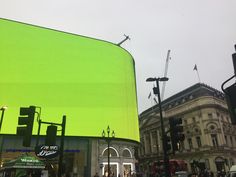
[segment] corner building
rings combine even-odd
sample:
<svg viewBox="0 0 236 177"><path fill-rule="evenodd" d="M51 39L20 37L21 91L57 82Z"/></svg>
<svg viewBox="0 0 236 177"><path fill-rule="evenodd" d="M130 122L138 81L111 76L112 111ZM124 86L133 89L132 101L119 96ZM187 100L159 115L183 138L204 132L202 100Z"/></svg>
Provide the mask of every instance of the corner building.
<svg viewBox="0 0 236 177"><path fill-rule="evenodd" d="M65 137L64 151L63 156L63 164L62 168L63 173L69 177L85 177L94 176L97 172L101 176L105 175L108 168L108 150L107 142L101 138L87 138L69 137ZM120 176L129 177L135 172L135 162L136 164L135 155L135 148L137 147L137 143L120 140L112 139L110 146L110 163L111 173L116 177ZM3 163L16 158L25 153L30 155L35 156L34 148L36 141L35 137L32 140L31 147L22 147L22 139L16 136L8 135L0 135L1 151L0 155L1 167L3 166ZM58 168L58 163L59 157L51 159L38 158L45 163L48 176L53 177L57 176ZM40 137L40 144L44 144L44 137ZM58 139L56 144L60 144L60 139Z"/></svg>
<svg viewBox="0 0 236 177"><path fill-rule="evenodd" d="M89 177L94 176L96 172L101 176L107 171L108 156L110 159L113 177L124 176L130 176L135 169L134 162L134 148L139 142L139 130L137 104L135 69L135 63L133 57L129 52L117 45L109 42L79 35L24 23L0 18L0 50L1 66L0 75L3 76L0 80L0 114L2 118L2 126L0 132L1 164L8 160L13 159L23 153L29 153L34 156L39 118L43 122L49 122L57 124L61 124L63 115L66 115L64 146L63 175L70 177ZM26 148L22 146L22 137L16 135L16 130L18 126L19 111L21 107L27 107L35 105L37 115L34 119L33 134L31 146ZM53 159L45 159L44 161L49 172L49 177L57 176L58 158ZM107 151L108 144L105 139L109 137L106 131L108 126L115 132L115 137L111 139L110 146L110 155ZM48 124L41 124L40 135L40 145L45 145L44 140ZM60 146L60 131L58 131L56 144ZM2 106L9 107L3 112ZM105 130L104 138L102 135L103 130ZM58 130L62 130L59 125Z"/></svg>
<svg viewBox="0 0 236 177"><path fill-rule="evenodd" d="M172 117L181 118L184 129L185 139L180 145L180 150L174 155L170 155L170 159L175 159L184 160L186 163L188 171L198 173L203 170L207 169L210 170L216 174L219 172L227 172L232 165L236 163L236 128L234 124L232 126L225 98L223 93L203 83L198 83L168 98L162 102L164 125L166 131L168 130L169 126L168 118ZM163 159L160 122L158 104L139 114L140 125L141 145L139 151L139 157L140 167L143 171L147 170L151 171L157 161Z"/></svg>

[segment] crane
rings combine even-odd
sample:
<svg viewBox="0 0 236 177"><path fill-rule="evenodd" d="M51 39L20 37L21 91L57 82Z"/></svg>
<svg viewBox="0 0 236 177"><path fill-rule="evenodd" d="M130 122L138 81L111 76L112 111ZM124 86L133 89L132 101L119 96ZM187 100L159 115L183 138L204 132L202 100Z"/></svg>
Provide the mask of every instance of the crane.
<svg viewBox="0 0 236 177"><path fill-rule="evenodd" d="M168 50L166 60L164 73L164 77L167 77L168 68L169 60L171 59L170 56L170 50ZM164 95L166 82L165 80L162 85L161 96L161 100L165 99L164 98Z"/></svg>
<svg viewBox="0 0 236 177"><path fill-rule="evenodd" d="M130 40L130 37L124 34L125 38L126 39L124 39L116 45L120 46L122 46L120 45L126 41L126 40Z"/></svg>

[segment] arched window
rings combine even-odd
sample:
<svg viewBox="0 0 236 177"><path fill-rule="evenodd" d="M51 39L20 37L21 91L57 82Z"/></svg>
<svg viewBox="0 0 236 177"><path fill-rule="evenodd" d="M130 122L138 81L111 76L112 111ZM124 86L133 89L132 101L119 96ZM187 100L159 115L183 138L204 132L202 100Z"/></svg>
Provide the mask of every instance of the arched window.
<svg viewBox="0 0 236 177"><path fill-rule="evenodd" d="M112 147L109 148L110 152L110 157L118 157L118 153L116 149ZM108 148L107 148L103 151L102 156L107 157L108 157Z"/></svg>
<svg viewBox="0 0 236 177"><path fill-rule="evenodd" d="M210 128L211 130L215 130L215 126L213 125L211 125Z"/></svg>
<svg viewBox="0 0 236 177"><path fill-rule="evenodd" d="M131 158L132 157L131 153L129 149L125 148L122 153L123 158L124 157Z"/></svg>

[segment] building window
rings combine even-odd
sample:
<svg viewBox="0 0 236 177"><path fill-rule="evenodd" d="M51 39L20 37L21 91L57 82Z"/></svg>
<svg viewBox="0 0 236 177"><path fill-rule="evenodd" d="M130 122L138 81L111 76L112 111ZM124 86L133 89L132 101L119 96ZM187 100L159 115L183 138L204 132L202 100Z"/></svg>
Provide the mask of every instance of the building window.
<svg viewBox="0 0 236 177"><path fill-rule="evenodd" d="M184 148L185 150L184 141L180 141L179 146L179 151L182 151Z"/></svg>
<svg viewBox="0 0 236 177"><path fill-rule="evenodd" d="M150 135L147 133L145 136L146 143L145 144L145 151L148 155L151 151L151 147L150 140Z"/></svg>
<svg viewBox="0 0 236 177"><path fill-rule="evenodd" d="M231 135L230 137L231 147L233 147L233 140Z"/></svg>
<svg viewBox="0 0 236 177"><path fill-rule="evenodd" d="M145 146L144 141L144 137L141 137L140 143L141 145L141 147L140 152L142 156L143 154L144 156L145 152L144 144Z"/></svg>
<svg viewBox="0 0 236 177"><path fill-rule="evenodd" d="M193 124L194 123L196 122L196 118L194 117L192 117Z"/></svg>
<svg viewBox="0 0 236 177"><path fill-rule="evenodd" d="M221 115L221 120L224 121L225 121L224 117L225 116Z"/></svg>
<svg viewBox="0 0 236 177"><path fill-rule="evenodd" d="M228 116L227 115L226 119L229 124L230 122L230 120Z"/></svg>
<svg viewBox="0 0 236 177"><path fill-rule="evenodd" d="M118 157L118 153L116 149L111 147L109 149L109 156L111 157ZM103 153L102 155L105 157L107 157L108 155L108 148L106 148L106 149Z"/></svg>
<svg viewBox="0 0 236 177"><path fill-rule="evenodd" d="M227 136L225 136L225 142L228 147L228 145Z"/></svg>
<svg viewBox="0 0 236 177"><path fill-rule="evenodd" d="M211 130L214 130L215 128L214 124L213 126L212 124L210 127Z"/></svg>
<svg viewBox="0 0 236 177"><path fill-rule="evenodd" d="M201 138L200 137L196 137L196 141L199 148L200 147L202 146L201 143Z"/></svg>
<svg viewBox="0 0 236 177"><path fill-rule="evenodd" d="M187 125L187 119L185 119L184 122L185 125Z"/></svg>
<svg viewBox="0 0 236 177"><path fill-rule="evenodd" d="M189 149L192 149L193 147L192 143L192 139L190 138L188 138Z"/></svg>
<svg viewBox="0 0 236 177"><path fill-rule="evenodd" d="M157 131L153 131L152 134L152 151L153 153L157 153L158 149L157 142Z"/></svg>
<svg viewBox="0 0 236 177"><path fill-rule="evenodd" d="M213 118L213 114L212 113L208 113L208 118L211 119Z"/></svg>
<svg viewBox="0 0 236 177"><path fill-rule="evenodd" d="M218 142L217 135L215 134L211 134L212 143L214 147L218 147Z"/></svg>
<svg viewBox="0 0 236 177"><path fill-rule="evenodd" d="M124 149L122 155L124 157L128 158L132 158L132 157L131 153L129 149Z"/></svg>

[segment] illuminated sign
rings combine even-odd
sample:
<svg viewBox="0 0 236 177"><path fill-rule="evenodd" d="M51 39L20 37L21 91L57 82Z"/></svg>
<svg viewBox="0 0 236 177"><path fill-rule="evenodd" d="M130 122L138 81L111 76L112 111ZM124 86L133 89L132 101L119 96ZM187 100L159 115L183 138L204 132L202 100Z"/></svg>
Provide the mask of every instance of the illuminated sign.
<svg viewBox="0 0 236 177"><path fill-rule="evenodd" d="M1 133L6 134L16 134L17 118L19 114L19 108L33 105L41 107L41 118L43 121L60 123L63 115L67 116L65 136L71 136L94 137L101 137L102 131L109 125L111 129L115 131L116 138L120 138L139 142L139 131L137 105L134 61L131 55L124 49L112 43L82 36L44 28L8 20L0 19L0 61L1 66L0 73L1 77L0 82L0 105L7 105L8 109L5 112ZM32 134L37 134L37 123L35 118L34 130ZM46 126L41 126L41 133L46 134Z"/></svg>
<svg viewBox="0 0 236 177"><path fill-rule="evenodd" d="M58 156L59 152L59 146L55 145L51 146L43 145L39 145L41 146L36 146L35 151L35 153L37 157L46 158L53 158L57 156Z"/></svg>

